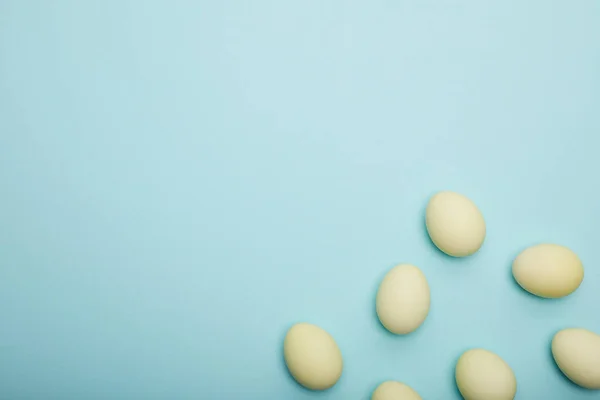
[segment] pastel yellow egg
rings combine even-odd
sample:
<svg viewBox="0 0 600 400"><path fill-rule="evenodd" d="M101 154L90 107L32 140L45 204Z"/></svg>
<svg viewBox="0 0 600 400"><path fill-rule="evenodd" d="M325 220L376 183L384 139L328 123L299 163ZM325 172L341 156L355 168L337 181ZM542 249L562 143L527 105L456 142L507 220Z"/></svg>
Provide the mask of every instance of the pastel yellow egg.
<svg viewBox="0 0 600 400"><path fill-rule="evenodd" d="M407 385L403 383L395 381L387 381L380 384L375 390L372 394L371 400L423 400L417 392Z"/></svg>
<svg viewBox="0 0 600 400"><path fill-rule="evenodd" d="M559 331L553 338L551 347L553 356L556 363L559 368L571 381L580 386L589 389L600 389L600 335L588 330L579 328L570 328Z"/></svg>
<svg viewBox="0 0 600 400"><path fill-rule="evenodd" d="M341 377L343 366L343 361L341 352L333 337L327 332L318 326L307 323L298 323L289 329L284 340L284 358L288 369L290 373L298 383L307 388L314 390L324 390L333 386Z"/></svg>
<svg viewBox="0 0 600 400"><path fill-rule="evenodd" d="M558 298L566 296L574 292L582 283L584 276L584 271L582 263L576 254L568 248L557 244L539 244L526 249L517 256L513 262L512 271L516 282L525 290L535 295L546 298Z"/></svg>
<svg viewBox="0 0 600 400"><path fill-rule="evenodd" d="M483 243L486 235L486 225L482 214L476 205L468 198L458 193L447 191L443 191L432 196L426 208L426 227L431 240L442 252L455 257L463 257L471 255L479 250Z"/></svg>
<svg viewBox="0 0 600 400"><path fill-rule="evenodd" d="M383 279L379 287L376 298L376 312L383 326L391 332L397 334L407 334L417 329L424 321L428 314L430 306L430 290L426 278L418 267L408 264L401 264L391 269Z"/></svg>
<svg viewBox="0 0 600 400"><path fill-rule="evenodd" d="M455 378L459 390L465 400L510 400L514 399L517 389L517 384L515 375L509 365L500 357L496 354L487 350L481 349L471 349L462 354L457 363L455 371Z"/></svg>

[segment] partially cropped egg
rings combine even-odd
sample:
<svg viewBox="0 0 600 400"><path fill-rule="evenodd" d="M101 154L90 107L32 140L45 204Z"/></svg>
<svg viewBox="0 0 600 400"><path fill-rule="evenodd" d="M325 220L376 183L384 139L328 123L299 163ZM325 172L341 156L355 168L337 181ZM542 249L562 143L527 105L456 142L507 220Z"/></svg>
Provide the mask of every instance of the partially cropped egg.
<svg viewBox="0 0 600 400"><path fill-rule="evenodd" d="M371 400L422 400L419 394L413 389L407 385L403 383L395 381L387 381L380 384L375 390L372 394Z"/></svg>
<svg viewBox="0 0 600 400"><path fill-rule="evenodd" d="M510 400L514 399L517 389L517 384L515 375L509 365L500 357L496 354L487 350L481 349L471 349L462 354L457 363L455 371L455 378L459 390L465 400Z"/></svg>
<svg viewBox="0 0 600 400"><path fill-rule="evenodd" d="M551 347L554 359L559 368L571 381L580 386L589 389L600 389L600 335L588 330L579 328L564 329L555 334Z"/></svg>

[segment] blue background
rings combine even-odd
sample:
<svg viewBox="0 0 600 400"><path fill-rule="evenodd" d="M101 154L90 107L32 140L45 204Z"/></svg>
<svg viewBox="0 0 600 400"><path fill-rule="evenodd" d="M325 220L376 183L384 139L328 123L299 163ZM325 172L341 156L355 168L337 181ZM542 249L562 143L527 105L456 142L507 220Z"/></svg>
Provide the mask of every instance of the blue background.
<svg viewBox="0 0 600 400"><path fill-rule="evenodd" d="M564 379L551 360L549 342L556 330L576 325L600 332L600 257L598 249L600 144L600 1L495 1L406 0L348 1L66 1L0 0L0 399L368 399L376 385L387 378L405 381L427 399L458 399L452 368L463 350L481 346L500 354L514 368L518 381L518 399L599 399L600 393L580 389ZM450 259L435 249L426 236L423 213L429 195L444 188L464 193L478 204L487 221L488 235L481 252L467 259ZM315 394L297 386L287 373L281 355L285 331L298 320L318 324L335 336L346 360L343 377L332 390ZM526 294L512 281L510 262L525 246L548 241L567 245L579 254L586 268L584 283L574 295L560 301L545 301ZM432 292L432 309L423 327L406 337L389 335L379 324L374 313L374 294L384 273L400 261L416 264L426 273Z"/></svg>

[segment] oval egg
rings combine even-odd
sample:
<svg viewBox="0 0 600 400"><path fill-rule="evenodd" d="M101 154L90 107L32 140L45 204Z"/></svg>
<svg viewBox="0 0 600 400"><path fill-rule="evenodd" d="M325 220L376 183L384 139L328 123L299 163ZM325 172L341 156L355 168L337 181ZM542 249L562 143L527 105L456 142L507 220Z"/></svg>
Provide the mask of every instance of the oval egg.
<svg viewBox="0 0 600 400"><path fill-rule="evenodd" d="M343 365L342 355L338 346L333 337L327 332L318 326L307 323L298 323L289 329L284 340L284 358L288 369L290 373L298 383L307 388L314 390L324 390L333 386L339 379L342 373Z"/></svg>
<svg viewBox="0 0 600 400"><path fill-rule="evenodd" d="M571 328L562 330L555 334L551 345L553 357L557 365L564 375L577 385L589 389L600 389L600 335L586 329L574 328Z"/></svg>
<svg viewBox="0 0 600 400"><path fill-rule="evenodd" d="M516 282L525 290L535 295L546 298L558 298L566 296L574 292L580 285L584 277L583 265L577 255L567 247L555 244L540 244L528 248L521 252L513 261L512 270Z"/></svg>
<svg viewBox="0 0 600 400"><path fill-rule="evenodd" d="M371 400L423 400L417 392L407 385L396 381L387 381L382 383L376 388L371 397Z"/></svg>
<svg viewBox="0 0 600 400"><path fill-rule="evenodd" d="M483 243L486 235L486 225L482 214L476 205L468 198L455 192L443 191L432 196L426 208L426 228L433 243L443 252L451 256L458 257L468 256L479 250Z"/></svg>
<svg viewBox="0 0 600 400"><path fill-rule="evenodd" d="M419 268L408 264L402 264L393 268L385 275L379 287L376 298L376 310L379 320L386 329L395 334L407 334L417 329L424 321L428 314L430 306L430 291L426 278Z"/></svg>
<svg viewBox="0 0 600 400"><path fill-rule="evenodd" d="M517 385L515 376L509 365L500 357L494 353L483 349L471 349L462 354L457 363L455 371L456 382L459 390L465 400L510 400L514 399L517 389Z"/></svg>

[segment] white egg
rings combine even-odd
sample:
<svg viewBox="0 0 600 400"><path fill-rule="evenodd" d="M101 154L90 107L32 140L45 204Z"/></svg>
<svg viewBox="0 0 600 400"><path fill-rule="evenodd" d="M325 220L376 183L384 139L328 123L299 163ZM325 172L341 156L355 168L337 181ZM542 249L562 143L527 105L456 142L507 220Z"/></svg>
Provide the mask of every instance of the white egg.
<svg viewBox="0 0 600 400"><path fill-rule="evenodd" d="M444 191L436 194L430 199L426 209L426 225L428 233L433 243L443 252L451 256L458 257L468 256L479 250L483 243L486 235L486 225L482 214L476 205L469 198L454 192Z"/></svg>
<svg viewBox="0 0 600 400"><path fill-rule="evenodd" d="M376 302L376 311L379 319L384 327L394 334L407 334L417 329L427 317L430 305L430 290L426 278L419 268L408 264L401 264L391 269L382 280L377 293Z"/></svg>
<svg viewBox="0 0 600 400"><path fill-rule="evenodd" d="M307 323L298 323L289 329L284 340L284 358L288 369L290 373L298 383L307 388L314 390L324 390L333 386L339 379L342 373L343 363L341 352L333 337L327 332L318 326Z"/></svg>
<svg viewBox="0 0 600 400"><path fill-rule="evenodd" d="M513 262L512 270L514 278L523 289L535 295L546 298L558 298L566 296L574 292L580 285L584 277L584 271L582 263L576 254L568 248L557 244L539 244L526 249L517 256Z"/></svg>
<svg viewBox="0 0 600 400"><path fill-rule="evenodd" d="M552 341L552 353L555 361L559 368L571 381L580 386L589 389L600 389L600 335L585 329L577 328L568 328L560 331L556 333Z"/></svg>
<svg viewBox="0 0 600 400"><path fill-rule="evenodd" d="M517 389L517 384L515 376L509 365L500 357L494 353L483 349L471 349L462 354L457 363L455 371L456 382L459 390L465 400L510 400L514 399Z"/></svg>
<svg viewBox="0 0 600 400"><path fill-rule="evenodd" d="M393 381L387 381L382 383L376 388L371 397L371 400L423 400L417 392L407 385L399 382Z"/></svg>

